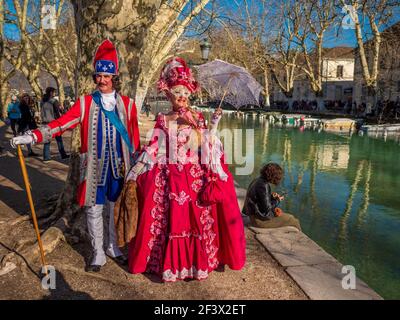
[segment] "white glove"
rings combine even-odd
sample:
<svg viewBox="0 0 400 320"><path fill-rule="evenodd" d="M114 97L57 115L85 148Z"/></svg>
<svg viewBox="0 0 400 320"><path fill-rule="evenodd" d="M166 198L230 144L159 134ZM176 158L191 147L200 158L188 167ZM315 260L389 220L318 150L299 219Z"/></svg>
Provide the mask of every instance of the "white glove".
<svg viewBox="0 0 400 320"><path fill-rule="evenodd" d="M20 136L15 137L10 140L10 143L13 148L17 148L17 145L25 144L34 144L35 142L33 135L29 134L25 134Z"/></svg>
<svg viewBox="0 0 400 320"><path fill-rule="evenodd" d="M217 109L212 115L210 127L210 131L212 134L213 135L215 134L217 130L218 124L222 117L222 109Z"/></svg>

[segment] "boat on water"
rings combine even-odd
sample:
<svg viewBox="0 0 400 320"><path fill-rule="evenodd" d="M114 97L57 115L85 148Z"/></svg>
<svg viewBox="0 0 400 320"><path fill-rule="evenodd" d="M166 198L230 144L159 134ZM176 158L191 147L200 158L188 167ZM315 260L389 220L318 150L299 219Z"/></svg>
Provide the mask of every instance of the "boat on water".
<svg viewBox="0 0 400 320"><path fill-rule="evenodd" d="M381 125L375 124L377 125L363 125L360 130L364 132L365 133L400 133L400 124L379 124Z"/></svg>
<svg viewBox="0 0 400 320"><path fill-rule="evenodd" d="M347 118L336 118L332 119L321 119L322 125L325 131L332 131L337 132L335 131L343 132L347 132L352 131L356 129L356 124L357 124L356 120Z"/></svg>

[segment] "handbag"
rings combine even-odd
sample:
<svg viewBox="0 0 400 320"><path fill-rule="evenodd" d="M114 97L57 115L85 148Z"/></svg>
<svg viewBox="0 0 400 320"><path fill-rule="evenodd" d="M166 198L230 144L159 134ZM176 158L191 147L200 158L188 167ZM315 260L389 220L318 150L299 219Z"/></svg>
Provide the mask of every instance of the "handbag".
<svg viewBox="0 0 400 320"><path fill-rule="evenodd" d="M207 176L207 181L204 187L199 196L200 200L202 204L207 206L216 204L222 202L224 198L224 186L225 182L220 179L217 174L211 174Z"/></svg>

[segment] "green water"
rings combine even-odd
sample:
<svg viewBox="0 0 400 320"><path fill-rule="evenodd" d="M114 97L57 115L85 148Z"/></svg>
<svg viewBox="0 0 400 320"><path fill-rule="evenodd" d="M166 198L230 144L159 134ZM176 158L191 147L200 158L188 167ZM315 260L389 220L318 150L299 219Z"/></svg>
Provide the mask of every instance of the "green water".
<svg viewBox="0 0 400 320"><path fill-rule="evenodd" d="M331 133L308 130L301 131L297 128L283 128L274 126L256 117L237 118L232 115L225 115L221 121L220 128L232 128L254 129L254 146L247 142L243 143L251 150L253 146L255 163L253 174L244 176L235 174L235 163L230 167L236 179L242 188L247 188L252 179L256 177L262 164L272 161L281 164L285 171L284 182L276 189L286 194L286 198L282 205L283 210L293 214L300 220L303 232L345 265L354 265L357 275L385 299L400 299L400 199L399 195L400 185L400 144L394 140L385 140L356 136L342 136Z"/></svg>

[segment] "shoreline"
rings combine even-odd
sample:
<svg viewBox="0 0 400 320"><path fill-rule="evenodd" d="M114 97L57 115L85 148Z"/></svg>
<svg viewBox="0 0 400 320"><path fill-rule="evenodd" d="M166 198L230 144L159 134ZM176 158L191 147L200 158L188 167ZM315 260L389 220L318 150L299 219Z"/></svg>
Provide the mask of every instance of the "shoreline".
<svg viewBox="0 0 400 320"><path fill-rule="evenodd" d="M239 110L240 113L247 114L277 115L285 114L294 115L303 115L320 118L321 119L332 119L341 118L361 121L362 120L364 125L391 125L400 124L400 118L396 119L388 119L391 121L383 121L379 123L377 121L377 117L368 117L360 115L360 116L345 113L326 111L320 112L316 111L304 110L289 110L271 109L256 108L250 109ZM204 105L200 105L196 108L203 110L213 109L213 107L208 107ZM224 109L225 112L233 113L237 111L236 109Z"/></svg>

